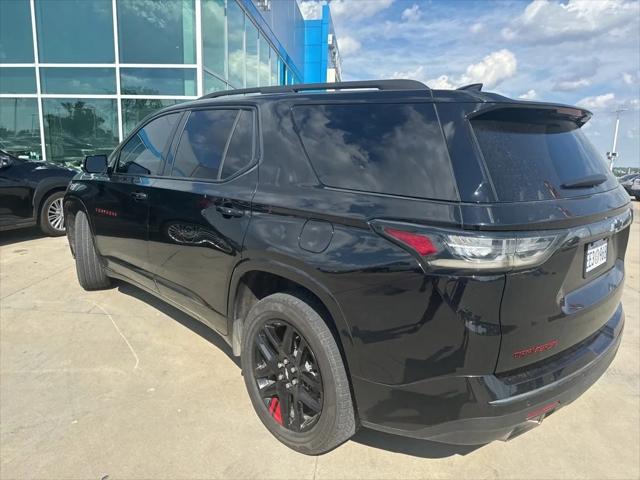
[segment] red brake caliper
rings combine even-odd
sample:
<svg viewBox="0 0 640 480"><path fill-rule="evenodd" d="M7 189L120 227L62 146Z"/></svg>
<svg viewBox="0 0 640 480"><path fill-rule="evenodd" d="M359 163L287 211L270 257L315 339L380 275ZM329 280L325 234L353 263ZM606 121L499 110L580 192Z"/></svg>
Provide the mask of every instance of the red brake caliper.
<svg viewBox="0 0 640 480"><path fill-rule="evenodd" d="M281 425L282 425L282 421L281 408L279 400L277 397L272 397L269 404L269 411L274 419Z"/></svg>

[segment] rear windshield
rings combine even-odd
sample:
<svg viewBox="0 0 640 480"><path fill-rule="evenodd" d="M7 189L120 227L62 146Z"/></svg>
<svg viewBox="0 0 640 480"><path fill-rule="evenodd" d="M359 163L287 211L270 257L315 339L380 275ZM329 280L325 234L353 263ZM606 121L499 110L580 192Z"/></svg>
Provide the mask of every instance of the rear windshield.
<svg viewBox="0 0 640 480"><path fill-rule="evenodd" d="M446 145L432 104L428 103L410 104L344 104L295 106L293 110L296 124L311 162L321 182L328 186L353 190L444 200L455 200L457 196Z"/></svg>
<svg viewBox="0 0 640 480"><path fill-rule="evenodd" d="M504 201L523 201L542 200L582 195L607 188L611 176L603 157L593 147L574 119L560 114L554 109L505 108L492 111L470 120L499 200ZM576 189L568 189L561 186L598 174L607 175L608 181L596 187Z"/></svg>

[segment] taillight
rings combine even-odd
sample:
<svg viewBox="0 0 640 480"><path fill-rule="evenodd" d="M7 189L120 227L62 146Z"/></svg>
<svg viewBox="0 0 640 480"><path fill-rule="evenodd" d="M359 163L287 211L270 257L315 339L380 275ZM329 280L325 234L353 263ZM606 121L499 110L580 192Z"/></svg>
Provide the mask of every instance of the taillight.
<svg viewBox="0 0 640 480"><path fill-rule="evenodd" d="M422 256L429 256L439 251L427 236L411 232L388 227L384 227L384 232L395 239L409 247Z"/></svg>
<svg viewBox="0 0 640 480"><path fill-rule="evenodd" d="M547 260L567 232L470 232L427 227L411 224L378 220L373 220L371 225L375 231L416 254L422 266L431 270L455 270L501 271L528 267L540 264Z"/></svg>

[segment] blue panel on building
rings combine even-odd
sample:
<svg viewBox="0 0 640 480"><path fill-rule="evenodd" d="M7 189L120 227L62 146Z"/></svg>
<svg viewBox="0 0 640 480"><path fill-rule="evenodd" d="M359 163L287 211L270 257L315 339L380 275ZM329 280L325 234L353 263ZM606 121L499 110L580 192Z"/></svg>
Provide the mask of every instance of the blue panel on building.
<svg viewBox="0 0 640 480"><path fill-rule="evenodd" d="M322 18L318 19L305 20L305 46L304 79L305 83L322 82L326 82L329 65L329 35L335 35L331 18L330 9L328 5L324 5L322 9Z"/></svg>

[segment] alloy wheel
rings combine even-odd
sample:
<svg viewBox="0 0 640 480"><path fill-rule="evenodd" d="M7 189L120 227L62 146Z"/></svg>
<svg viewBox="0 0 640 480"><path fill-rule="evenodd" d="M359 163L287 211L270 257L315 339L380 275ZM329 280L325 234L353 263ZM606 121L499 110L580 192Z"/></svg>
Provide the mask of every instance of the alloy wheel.
<svg viewBox="0 0 640 480"><path fill-rule="evenodd" d="M62 198L58 198L51 203L48 208L47 213L47 218L50 226L54 229L60 231L64 231L64 219L63 200Z"/></svg>
<svg viewBox="0 0 640 480"><path fill-rule="evenodd" d="M306 340L293 326L281 320L274 320L266 322L254 337L253 376L260 396L273 419L288 430L299 433L308 431L316 424L321 415L323 403L323 386L320 370L314 354Z"/></svg>

